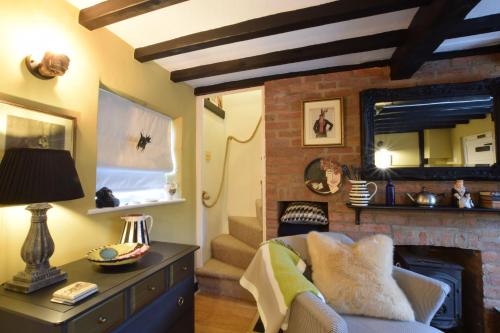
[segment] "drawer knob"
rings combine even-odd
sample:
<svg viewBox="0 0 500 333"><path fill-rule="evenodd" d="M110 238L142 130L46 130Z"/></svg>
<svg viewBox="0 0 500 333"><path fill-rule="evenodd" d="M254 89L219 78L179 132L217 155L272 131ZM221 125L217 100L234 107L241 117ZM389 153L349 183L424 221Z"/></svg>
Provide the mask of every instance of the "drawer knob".
<svg viewBox="0 0 500 333"><path fill-rule="evenodd" d="M177 303L180 308L184 303L184 298L182 297L178 297Z"/></svg>
<svg viewBox="0 0 500 333"><path fill-rule="evenodd" d="M182 269L183 271L187 271L188 269L188 267L187 266L183 266Z"/></svg>
<svg viewBox="0 0 500 333"><path fill-rule="evenodd" d="M98 322L99 324L103 324L107 322L107 318L103 316L99 316L98 318Z"/></svg>
<svg viewBox="0 0 500 333"><path fill-rule="evenodd" d="M148 289L149 291L153 292L157 290L157 287L155 286L149 286Z"/></svg>

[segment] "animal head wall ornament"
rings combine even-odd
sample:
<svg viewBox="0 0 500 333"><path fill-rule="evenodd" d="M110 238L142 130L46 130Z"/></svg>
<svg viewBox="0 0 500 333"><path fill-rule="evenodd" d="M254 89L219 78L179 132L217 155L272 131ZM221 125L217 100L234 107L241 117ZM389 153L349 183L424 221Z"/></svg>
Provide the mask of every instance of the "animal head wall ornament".
<svg viewBox="0 0 500 333"><path fill-rule="evenodd" d="M151 136L149 135L144 136L142 132L140 134L140 138L137 144L136 149L139 150L144 151L147 145L147 144L151 143Z"/></svg>
<svg viewBox="0 0 500 333"><path fill-rule="evenodd" d="M41 60L34 58L30 55L25 58L25 63L29 72L39 79L48 80L65 74L69 67L70 59L69 57L63 54L58 54L50 52L46 52Z"/></svg>

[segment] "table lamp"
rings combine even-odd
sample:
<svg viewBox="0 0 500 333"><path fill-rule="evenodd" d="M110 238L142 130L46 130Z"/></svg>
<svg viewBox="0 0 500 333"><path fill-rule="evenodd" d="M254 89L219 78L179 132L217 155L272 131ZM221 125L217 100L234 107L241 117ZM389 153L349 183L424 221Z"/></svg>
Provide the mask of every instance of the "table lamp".
<svg viewBox="0 0 500 333"><path fill-rule="evenodd" d="M70 200L80 198L84 195L76 170L74 162L69 152L64 150L19 148L7 150L0 164L0 204L29 204L26 209L32 213L31 224L27 237L21 249L21 256L26 265L25 270L16 274L11 281L4 284L4 288L25 293L30 293L49 285L66 280L67 274L56 267L50 267L49 259L54 251L54 244L47 226L47 210L53 207L47 202Z"/></svg>

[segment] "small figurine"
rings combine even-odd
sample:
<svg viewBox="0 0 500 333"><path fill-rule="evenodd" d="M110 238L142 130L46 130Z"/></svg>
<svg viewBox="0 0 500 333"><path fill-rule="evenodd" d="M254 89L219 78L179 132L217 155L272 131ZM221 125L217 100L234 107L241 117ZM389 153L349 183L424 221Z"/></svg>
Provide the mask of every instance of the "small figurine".
<svg viewBox="0 0 500 333"><path fill-rule="evenodd" d="M474 207L474 204L471 198L471 196L470 192L465 192L464 196L459 200L459 208L464 208L469 209Z"/></svg>
<svg viewBox="0 0 500 333"><path fill-rule="evenodd" d="M97 208L110 207L118 207L120 202L120 200L114 196L112 192L109 188L105 187L103 187L95 193L96 197L95 202L96 200L96 206Z"/></svg>
<svg viewBox="0 0 500 333"><path fill-rule="evenodd" d="M474 204L471 198L471 195L464 185L464 181L462 180L456 180L454 185L452 189L452 202L453 206L460 208L467 208L469 209L474 207Z"/></svg>

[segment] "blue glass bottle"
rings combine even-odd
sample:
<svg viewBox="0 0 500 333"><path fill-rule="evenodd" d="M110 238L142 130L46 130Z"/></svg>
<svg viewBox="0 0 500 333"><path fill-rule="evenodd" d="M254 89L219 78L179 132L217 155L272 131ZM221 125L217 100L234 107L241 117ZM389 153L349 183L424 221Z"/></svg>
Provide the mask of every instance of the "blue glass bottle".
<svg viewBox="0 0 500 333"><path fill-rule="evenodd" d="M391 178L389 178L386 187L386 206L395 206L395 186L393 183Z"/></svg>

